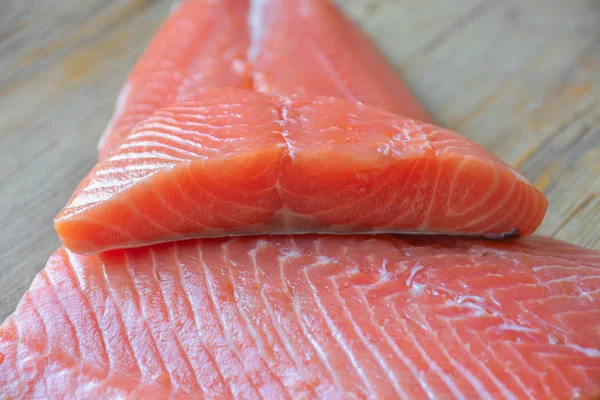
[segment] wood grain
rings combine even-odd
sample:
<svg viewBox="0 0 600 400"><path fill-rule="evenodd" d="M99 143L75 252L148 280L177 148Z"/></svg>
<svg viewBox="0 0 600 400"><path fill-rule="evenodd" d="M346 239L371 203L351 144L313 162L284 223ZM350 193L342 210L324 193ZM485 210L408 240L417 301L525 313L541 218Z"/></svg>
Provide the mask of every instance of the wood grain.
<svg viewBox="0 0 600 400"><path fill-rule="evenodd" d="M350 14L369 32L441 124L459 131L483 144L520 169L548 196L551 206L540 233L600 250L600 2L593 0L550 1L544 0L453 0L431 0L424 2L405 0L338 0ZM0 321L12 311L20 298L58 243L51 219L66 202L72 190L96 161L96 142L112 113L113 103L126 74L171 6L171 0L46 0L3 0L0 4L0 222Z"/></svg>

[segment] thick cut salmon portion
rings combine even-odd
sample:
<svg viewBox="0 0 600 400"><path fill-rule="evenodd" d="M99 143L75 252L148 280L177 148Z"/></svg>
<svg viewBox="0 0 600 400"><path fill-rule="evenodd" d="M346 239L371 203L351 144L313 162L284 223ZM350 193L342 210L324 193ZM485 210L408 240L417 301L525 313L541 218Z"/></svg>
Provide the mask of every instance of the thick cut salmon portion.
<svg viewBox="0 0 600 400"><path fill-rule="evenodd" d="M268 93L288 95L295 94L331 96L361 102L418 120L431 122L431 117L406 85L401 81L376 47L331 1L317 0L255 0L250 2L250 41L249 62L253 67L253 88Z"/></svg>
<svg viewBox="0 0 600 400"><path fill-rule="evenodd" d="M56 218L55 227L64 245L75 252L85 254L105 250L187 238L259 233L354 232L410 232L466 234L495 236L517 231L522 235L530 235L541 222L547 206L546 198L517 172L480 146L460 135L429 124L402 117L357 103L332 98L271 96L250 91L230 89L207 91L194 100L174 104L161 109L143 123L107 158L96 166L77 188L69 203Z"/></svg>
<svg viewBox="0 0 600 400"><path fill-rule="evenodd" d="M255 88L256 90L289 95L299 93L331 96L364 102L408 117L429 121L429 116L407 86L400 80L375 47L333 4L326 0L183 0L175 6L130 74L123 88L113 117L99 143L100 160L105 158L114 147L130 134L135 125L149 117L153 112L170 103L189 99L201 89L214 88Z"/></svg>
<svg viewBox="0 0 600 400"><path fill-rule="evenodd" d="M247 20L248 0L187 0L176 3L171 14L162 25L145 52L130 73L118 99L114 115L98 144L101 159L105 157L112 148L131 132L137 123L146 119L159 108L173 102L186 99L195 94L200 89L226 87L252 88L251 77L245 63L248 44Z"/></svg>
<svg viewBox="0 0 600 400"><path fill-rule="evenodd" d="M97 256L78 256L64 249L58 250L24 296L17 309L0 328L0 398L200 398L330 398L585 399L600 394L600 253L550 239L535 236L518 241L497 243L444 238L410 238L308 235L195 240L107 253Z"/></svg>

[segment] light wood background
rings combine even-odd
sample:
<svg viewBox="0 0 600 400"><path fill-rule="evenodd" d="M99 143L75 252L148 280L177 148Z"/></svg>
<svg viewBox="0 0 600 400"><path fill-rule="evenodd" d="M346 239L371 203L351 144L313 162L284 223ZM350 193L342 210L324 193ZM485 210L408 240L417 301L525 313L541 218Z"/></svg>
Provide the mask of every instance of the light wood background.
<svg viewBox="0 0 600 400"><path fill-rule="evenodd" d="M600 0L338 0L372 36L442 125L457 130L483 144L519 169L548 196L551 206L540 233L600 250ZM52 219L96 160L96 141L110 118L119 88L132 65L171 6L170 0L0 0L0 321L11 312L33 278L59 243L52 227Z"/></svg>

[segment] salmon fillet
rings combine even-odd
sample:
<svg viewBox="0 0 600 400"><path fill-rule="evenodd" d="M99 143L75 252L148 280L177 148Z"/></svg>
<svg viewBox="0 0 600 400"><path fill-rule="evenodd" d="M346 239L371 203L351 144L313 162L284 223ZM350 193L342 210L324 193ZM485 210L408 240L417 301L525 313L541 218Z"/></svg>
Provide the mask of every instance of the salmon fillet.
<svg viewBox="0 0 600 400"><path fill-rule="evenodd" d="M35 280L15 311L0 328L0 397L5 398L270 398L324 398L591 399L600 392L600 253L546 238L530 237L519 241L496 243L444 238L338 236L302 236L194 240L82 257L60 248Z"/></svg>
<svg viewBox="0 0 600 400"><path fill-rule="evenodd" d="M74 252L86 254L112 249L196 237L213 237L237 234L326 232L330 233L375 232L447 233L500 236L513 231L528 236L540 225L547 206L545 196L512 168L477 144L456 133L422 122L402 117L358 103L331 98L297 96L290 98L237 89L221 89L203 93L195 100L168 105L138 125L132 134L106 159L98 164L77 188L69 203L55 219L55 227L63 244Z"/></svg>
<svg viewBox="0 0 600 400"><path fill-rule="evenodd" d="M364 35L329 2L314 0L187 0L177 6L127 80L114 117L99 146L101 161L81 184L54 224L66 248L57 249L11 316L0 326L0 398L407 398L592 399L600 392L600 253L539 236L497 243L436 236L285 235L182 240L189 237L273 233L433 232L497 237L515 233L528 235L538 227L548 205L544 196L507 164L463 136L430 124L430 117ZM180 241L84 256L79 254L172 240Z"/></svg>
<svg viewBox="0 0 600 400"><path fill-rule="evenodd" d="M121 91L114 115L98 144L100 159L105 158L115 146L128 136L136 125L167 104L188 99L201 89L214 88L248 88L275 94L303 94L332 96L365 103L420 120L430 121L430 116L405 84L399 79L372 42L331 3L325 0L185 0L177 3L128 77Z"/></svg>

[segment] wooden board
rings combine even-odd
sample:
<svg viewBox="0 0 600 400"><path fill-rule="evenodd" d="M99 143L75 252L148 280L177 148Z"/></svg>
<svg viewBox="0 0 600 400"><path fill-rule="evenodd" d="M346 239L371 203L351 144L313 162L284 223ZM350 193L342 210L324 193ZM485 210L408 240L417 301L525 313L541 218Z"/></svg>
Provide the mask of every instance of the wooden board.
<svg viewBox="0 0 600 400"><path fill-rule="evenodd" d="M552 204L540 233L600 250L600 2L593 0L548 1L544 0L427 0L339 0L373 37L441 124L470 136L514 165L545 192ZM0 289L0 321L11 312L37 272L59 244L52 227L52 219L96 160L96 142L110 117L118 90L131 66L171 6L171 0L1 0L0 5Z"/></svg>

